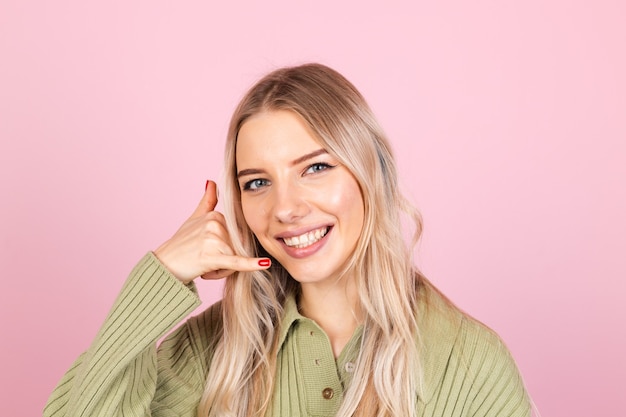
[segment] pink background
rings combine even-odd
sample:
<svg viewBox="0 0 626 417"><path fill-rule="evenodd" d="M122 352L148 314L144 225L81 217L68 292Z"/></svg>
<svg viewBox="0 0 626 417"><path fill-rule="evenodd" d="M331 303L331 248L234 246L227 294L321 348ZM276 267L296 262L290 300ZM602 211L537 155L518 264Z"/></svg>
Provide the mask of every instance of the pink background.
<svg viewBox="0 0 626 417"><path fill-rule="evenodd" d="M626 289L626 81L626 8L623 1L391 1L387 2L341 1L276 2L126 1L107 2L2 0L0 7L0 257L3 279L0 303L2 321L0 415L38 416L49 394L75 357L88 346L130 269L141 256L170 236L196 205L207 177L219 179L224 137L229 116L244 90L258 77L274 67L318 60L343 72L367 97L395 145L405 189L424 214L425 233L418 251L421 268L451 299L502 334L516 358L532 396L543 416L625 416ZM206 302L219 297L219 284L199 283Z"/></svg>

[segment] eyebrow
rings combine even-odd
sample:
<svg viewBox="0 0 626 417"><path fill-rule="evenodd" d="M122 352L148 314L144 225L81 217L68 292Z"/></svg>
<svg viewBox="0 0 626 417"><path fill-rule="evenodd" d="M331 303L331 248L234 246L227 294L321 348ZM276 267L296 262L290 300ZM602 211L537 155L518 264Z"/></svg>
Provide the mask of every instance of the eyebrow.
<svg viewBox="0 0 626 417"><path fill-rule="evenodd" d="M313 158L320 155L329 153L324 149L319 149L317 150L302 156L290 162L290 166L294 166ZM246 169L242 170L237 173L237 179L243 176L259 174L264 173L264 171L260 169L256 169Z"/></svg>
<svg viewBox="0 0 626 417"><path fill-rule="evenodd" d="M315 151L300 157L291 162L290 166L293 166L301 163L309 159L313 158L322 154L327 154L328 152L324 149L320 149L316 151Z"/></svg>

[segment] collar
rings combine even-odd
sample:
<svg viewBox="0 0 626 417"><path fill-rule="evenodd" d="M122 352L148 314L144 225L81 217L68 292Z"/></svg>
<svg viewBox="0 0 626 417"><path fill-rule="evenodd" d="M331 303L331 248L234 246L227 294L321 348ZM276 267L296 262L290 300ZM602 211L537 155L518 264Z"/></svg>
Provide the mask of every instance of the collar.
<svg viewBox="0 0 626 417"><path fill-rule="evenodd" d="M299 313L294 294L289 294L286 299L283 310L283 316L280 327L278 345L280 349L286 338L289 331L294 323L301 320L306 318Z"/></svg>
<svg viewBox="0 0 626 417"><path fill-rule="evenodd" d="M419 347L420 361L423 371L422 401L427 404L433 397L439 386L444 375L463 320L463 314L456 308L437 290L430 283L426 283L420 287L417 318L420 335ZM285 300L283 316L280 328L279 339L279 348L283 344L291 328L296 322L307 319L299 313L294 295L289 295Z"/></svg>

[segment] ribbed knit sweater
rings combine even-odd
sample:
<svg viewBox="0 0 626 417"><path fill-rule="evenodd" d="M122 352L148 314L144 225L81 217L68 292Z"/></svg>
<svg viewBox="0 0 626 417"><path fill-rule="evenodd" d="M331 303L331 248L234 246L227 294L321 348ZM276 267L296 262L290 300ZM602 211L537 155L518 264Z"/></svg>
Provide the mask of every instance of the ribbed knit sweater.
<svg viewBox="0 0 626 417"><path fill-rule="evenodd" d="M201 304L193 286L186 286L172 276L150 252L134 268L90 348L80 356L64 376L52 394L44 411L44 417L115 417L196 417L196 410L202 394L221 320L220 302L186 321L163 341L157 351L156 342ZM428 290L421 294L418 319L422 343L420 348L424 388L417 401L418 415L426 417L521 417L530 415L530 403L513 359L499 337L492 331L453 308L434 291ZM315 322L300 315L294 299L287 299L280 333L275 392L269 416L310 417L334 416L343 398L344 389L349 385L358 355L362 328L358 329L336 359L327 336Z"/></svg>

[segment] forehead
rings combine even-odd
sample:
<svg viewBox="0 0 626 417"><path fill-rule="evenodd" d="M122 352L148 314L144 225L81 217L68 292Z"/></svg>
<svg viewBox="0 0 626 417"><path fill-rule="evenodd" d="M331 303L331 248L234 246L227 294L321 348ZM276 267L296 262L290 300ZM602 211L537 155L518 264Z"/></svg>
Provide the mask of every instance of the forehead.
<svg viewBox="0 0 626 417"><path fill-rule="evenodd" d="M294 112L282 110L259 113L251 117L243 123L237 136L236 153L237 166L248 165L265 162L279 162L283 160L291 160L323 147L301 117Z"/></svg>

